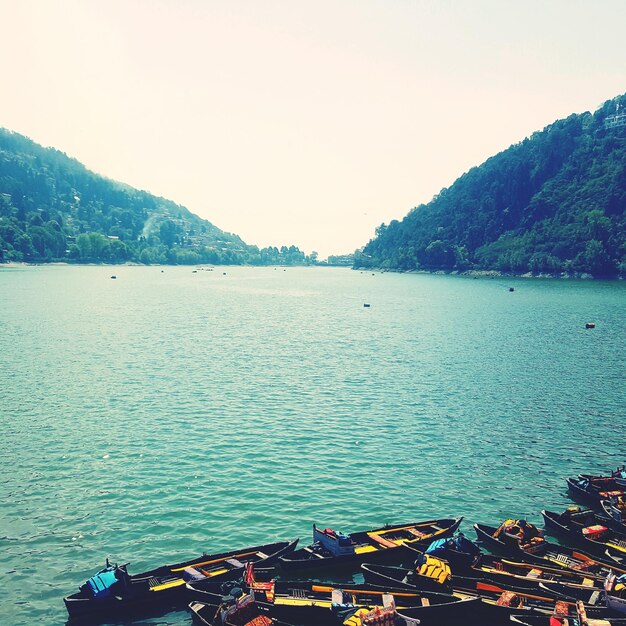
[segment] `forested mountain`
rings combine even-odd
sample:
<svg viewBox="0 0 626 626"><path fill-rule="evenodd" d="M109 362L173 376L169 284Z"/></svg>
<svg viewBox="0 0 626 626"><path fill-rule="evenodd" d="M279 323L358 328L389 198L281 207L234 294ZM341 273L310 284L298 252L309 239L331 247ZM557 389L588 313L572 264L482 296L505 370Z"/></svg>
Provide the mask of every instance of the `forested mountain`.
<svg viewBox="0 0 626 626"><path fill-rule="evenodd" d="M125 262L192 264L202 263L301 264L311 261L295 246L270 247L262 249L245 244L238 236L225 232L176 203L94 174L77 161L54 149L43 147L16 133L0 129L0 261L28 261L32 262L63 261L120 263Z"/></svg>
<svg viewBox="0 0 626 626"><path fill-rule="evenodd" d="M554 123L467 172L427 204L416 207L401 221L394 221L377 229L375 236L356 257L355 266L410 270L416 269L441 270L492 269L516 273L589 273L595 276L626 276L626 94L607 102L593 114L574 115Z"/></svg>

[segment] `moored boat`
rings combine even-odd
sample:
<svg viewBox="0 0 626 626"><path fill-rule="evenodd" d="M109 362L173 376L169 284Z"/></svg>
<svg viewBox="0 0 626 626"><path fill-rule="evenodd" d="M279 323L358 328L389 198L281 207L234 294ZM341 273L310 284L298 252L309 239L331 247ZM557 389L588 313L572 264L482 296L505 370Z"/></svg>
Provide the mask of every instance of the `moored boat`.
<svg viewBox="0 0 626 626"><path fill-rule="evenodd" d="M107 561L106 566L82 585L77 593L67 596L64 600L70 618L83 618L89 616L91 620L104 621L111 616L118 616L145 608L177 606L185 602L187 597L185 584L188 580L199 579L206 579L223 581L239 577L247 563L253 563L265 566L275 563L280 556L294 550L298 540L290 542L279 542L211 555L205 554L187 561L163 566L138 574L130 575L127 570L127 564L122 566L112 565Z"/></svg>
<svg viewBox="0 0 626 626"><path fill-rule="evenodd" d="M587 615L585 607L581 601L576 603L576 615L572 616L563 613L558 605L555 608L555 612L551 615L535 615L511 616L511 623L516 624L521 624L525 626L626 626L626 618L621 617L605 616L598 618L591 618Z"/></svg>
<svg viewBox="0 0 626 626"><path fill-rule="evenodd" d="M626 480L613 477L586 477L584 476L577 478L568 478L567 483L569 494L573 499L584 503L595 508L600 508L600 504L601 500L616 496L623 495L626 488Z"/></svg>
<svg viewBox="0 0 626 626"><path fill-rule="evenodd" d="M518 562L488 555L483 555L470 570L474 577L491 581L504 586L512 585L531 590L539 588L540 583L556 583L568 586L579 587L589 590L602 590L604 578L590 574L553 566L554 567L528 563Z"/></svg>
<svg viewBox="0 0 626 626"><path fill-rule="evenodd" d="M404 546L427 545L434 540L452 535L458 529L463 517L453 519L443 519L392 526L388 525L367 531L344 534L329 528L322 529L313 525L313 544L295 551L279 559L279 566L287 571L324 568L330 566L335 568L344 566L349 567L365 562L394 562L401 563L405 558L411 560L411 552Z"/></svg>
<svg viewBox="0 0 626 626"><path fill-rule="evenodd" d="M537 589L530 590L517 587L513 585L502 585L476 578L452 577L452 595L466 598L470 597L479 598L484 602L498 608L495 614L499 612L502 617L518 612L532 611L549 614L554 612L558 601L561 609L567 615L576 615L576 600L569 598L560 599L539 585ZM394 586L405 589L415 588L413 584L416 580L412 571L397 567L372 564L362 564L362 570L366 581L376 585ZM606 613L607 609L602 601L603 597L599 593L591 600L595 603L584 607L590 616L600 617Z"/></svg>
<svg viewBox="0 0 626 626"><path fill-rule="evenodd" d="M189 604L189 608L192 613L193 621L201 626L294 626L290 623L282 622L268 616L255 600L253 596L249 595L239 600L231 597L224 598L216 604L194 601Z"/></svg>
<svg viewBox="0 0 626 626"><path fill-rule="evenodd" d="M444 624L457 624L461 619L464 624L473 623L473 617L479 614L480 602L472 598L464 599L452 596L448 597L447 601L432 603L425 596L420 604L409 607L399 599L397 607L395 594L384 593L382 606L377 606L373 609L360 607L355 609L350 607L345 609L339 604L333 605L333 611L339 618L342 626L440 626Z"/></svg>
<svg viewBox="0 0 626 626"><path fill-rule="evenodd" d="M426 556L434 556L449 563L454 576L465 576L471 578L479 578L506 585L513 585L526 589L539 589L539 582L552 582L568 585L580 586L586 589L602 589L605 577L587 572L576 571L549 564L525 563L521 559L513 560L492 555L480 553L478 547L467 540L461 545L452 539L443 539L433 543L423 554L415 549L416 559ZM467 543L468 541L476 557L469 558Z"/></svg>
<svg viewBox="0 0 626 626"><path fill-rule="evenodd" d="M605 526L606 518L600 516L589 509L581 509L577 507L571 507L560 513L544 510L542 514L546 529L556 534L563 536L594 554L603 555L607 558L614 559L618 565L626 566L626 536Z"/></svg>
<svg viewBox="0 0 626 626"><path fill-rule="evenodd" d="M525 592L538 592L542 589L555 597L560 595L583 600L588 603L593 604L597 602L597 596L603 596L605 577L544 564L517 562L482 553L470 567L452 569L452 577L437 581L441 584L439 590L443 589L449 592L465 588L475 580L480 580L493 583L506 589L519 590ZM407 575L403 581L417 588L438 590L424 575L424 565L420 566L416 560L416 566L411 575ZM362 567L366 581L372 584L395 584L387 578L378 575L382 570L372 572L372 566L365 563Z"/></svg>
<svg viewBox="0 0 626 626"><path fill-rule="evenodd" d="M605 586L606 602L608 607L622 614L626 614L626 575L619 575L612 574L607 577Z"/></svg>
<svg viewBox="0 0 626 626"><path fill-rule="evenodd" d="M396 608L408 609L435 606L457 602L458 598L442 592L427 592L413 589L407 590L361 584L343 584L319 582L275 580L267 583L251 582L248 587L244 582L245 592L240 589L231 591L232 595L240 595L251 591L254 595L255 601L263 612L271 617L285 622L318 626L330 619L332 608L338 614L352 615L358 608L370 610L384 606L384 597L392 595ZM221 594L213 587L209 590L191 583L187 586L191 596L197 601L212 604L220 603Z"/></svg>
<svg viewBox="0 0 626 626"><path fill-rule="evenodd" d="M599 576L606 576L612 571L626 573L626 569L609 557L602 558L591 555L584 551L556 544L546 541L537 542L528 547L520 543L519 537L503 532L498 532L503 526L495 527L483 524L475 524L474 527L478 537L489 549L497 553L509 555L526 562L547 565L553 565Z"/></svg>
<svg viewBox="0 0 626 626"><path fill-rule="evenodd" d="M624 485L626 487L626 465L622 465L611 471L610 475L605 475L587 474L585 473L577 475L579 479L584 479L593 480L609 478L614 479L620 484Z"/></svg>
<svg viewBox="0 0 626 626"><path fill-rule="evenodd" d="M626 495L620 495L601 500L600 504L603 513L606 517L606 522L612 529L626 534Z"/></svg>
<svg viewBox="0 0 626 626"><path fill-rule="evenodd" d="M606 606L604 585L606 581L599 581L592 586L566 584L556 581L541 581L540 588L556 598L565 599L569 601L581 601L587 604L597 606Z"/></svg>
<svg viewBox="0 0 626 626"><path fill-rule="evenodd" d="M543 552L546 542L541 531L525 520L519 520L507 519L497 527L476 523L474 527L479 543L483 544L492 551L498 553L521 555L531 562L534 555Z"/></svg>
<svg viewBox="0 0 626 626"><path fill-rule="evenodd" d="M480 599L468 597L466 598L454 597L454 601L443 604L405 609L400 608L396 609L399 619L394 626L412 626L416 624L420 626L438 626L460 624L476 626L491 626L493 622L485 613L483 604Z"/></svg>
<svg viewBox="0 0 626 626"><path fill-rule="evenodd" d="M596 619L588 618L583 621L578 617L571 617L559 615L513 615L510 619L511 624L527 626L626 626L626 618L605 617Z"/></svg>

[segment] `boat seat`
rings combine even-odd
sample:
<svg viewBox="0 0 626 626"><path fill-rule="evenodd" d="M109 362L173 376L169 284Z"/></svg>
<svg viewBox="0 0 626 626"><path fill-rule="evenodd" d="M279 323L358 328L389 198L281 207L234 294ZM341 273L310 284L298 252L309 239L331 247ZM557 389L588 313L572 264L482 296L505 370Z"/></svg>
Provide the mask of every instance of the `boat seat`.
<svg viewBox="0 0 626 626"><path fill-rule="evenodd" d="M181 577L180 579L176 579L151 587L150 586L150 591L155 592L163 591L171 588L181 586L185 584L185 582Z"/></svg>
<svg viewBox="0 0 626 626"><path fill-rule="evenodd" d="M267 559L268 557L268 555L264 553L259 551L258 553L257 551L257 556L261 559Z"/></svg>
<svg viewBox="0 0 626 626"><path fill-rule="evenodd" d="M558 553L554 558L554 560L558 562L568 566L573 564L573 562L567 555Z"/></svg>
<svg viewBox="0 0 626 626"><path fill-rule="evenodd" d="M303 550L309 553L313 556L317 558L323 559L325 557L324 556L316 552L309 547L304 547Z"/></svg>
<svg viewBox="0 0 626 626"><path fill-rule="evenodd" d="M575 520L582 518L586 518L591 517L590 512L591 511L586 510L585 511L573 512L569 515L570 519Z"/></svg>
<svg viewBox="0 0 626 626"><path fill-rule="evenodd" d="M371 533L368 533L368 536L374 541L385 547L389 548L393 548L397 547L397 544L376 534Z"/></svg>
<svg viewBox="0 0 626 626"><path fill-rule="evenodd" d="M200 570L205 576L206 577L213 577L225 573L229 570L225 568L214 570L210 570L200 569Z"/></svg>
<svg viewBox="0 0 626 626"><path fill-rule="evenodd" d="M241 568L245 567L244 563L243 563L239 560L235 558L230 558L232 559L227 559L226 562L227 563L237 568Z"/></svg>
<svg viewBox="0 0 626 626"><path fill-rule="evenodd" d="M183 577L185 581L189 581L200 580L206 577L197 569L193 567L186 567L183 571Z"/></svg>

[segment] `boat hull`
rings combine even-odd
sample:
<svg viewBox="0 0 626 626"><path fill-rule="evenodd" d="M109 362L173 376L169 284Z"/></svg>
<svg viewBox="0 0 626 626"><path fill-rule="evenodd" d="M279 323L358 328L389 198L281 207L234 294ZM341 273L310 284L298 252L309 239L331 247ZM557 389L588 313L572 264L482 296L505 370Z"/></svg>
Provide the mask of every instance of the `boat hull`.
<svg viewBox="0 0 626 626"><path fill-rule="evenodd" d="M601 541L590 539L584 536L582 530L583 526L562 519L562 516L552 511L543 510L542 515L544 519L544 524L547 530L552 534L564 537L582 547L589 552L602 558L612 558L618 565L625 566L626 548L619 550L613 548L606 543ZM603 517L593 514L587 521L592 524L603 525L608 521ZM614 534L613 540L626 544L626 536L614 531L604 531Z"/></svg>
<svg viewBox="0 0 626 626"><path fill-rule="evenodd" d="M443 528L429 536L392 547L366 552L317 557L312 554L311 547L299 550L287 557L281 557L277 562L282 571L292 573L298 571L320 571L330 568L334 570L351 570L365 562L382 563L388 564L395 563L411 563L414 559L414 552L411 547L425 548L434 540L451 536L460 527L463 518L436 520L420 523L424 525L432 525L441 524ZM410 524L400 526L379 528L366 532L373 533L411 526ZM307 554L303 556L303 550L310 550Z"/></svg>
<svg viewBox="0 0 626 626"><path fill-rule="evenodd" d="M589 554L585 551L566 547L547 542L534 553L529 552L521 549L518 542L510 541L504 541L494 538L493 534L498 528L482 524L475 524L474 527L479 540L492 551L499 554L510 555L525 562L554 566L579 571L589 572L597 576L606 576L611 570L626 574L626 567L621 565L610 556L605 554L601 557Z"/></svg>
<svg viewBox="0 0 626 626"><path fill-rule="evenodd" d="M180 607L189 601L183 574L184 568L209 562L241 558L241 566L214 572L210 580L222 582L239 578L242 574L246 555L255 555L262 554L264 558L260 558L255 562L264 567L273 564L282 555L294 550L297 544L297 540L290 542L281 542L213 555L202 555L192 560L158 568L129 577L129 582L121 589L102 599L91 598L83 591L63 598L70 620L88 620L92 623L99 623L110 618L147 612L151 615L157 615L169 609ZM164 577L168 577L169 582L157 584Z"/></svg>

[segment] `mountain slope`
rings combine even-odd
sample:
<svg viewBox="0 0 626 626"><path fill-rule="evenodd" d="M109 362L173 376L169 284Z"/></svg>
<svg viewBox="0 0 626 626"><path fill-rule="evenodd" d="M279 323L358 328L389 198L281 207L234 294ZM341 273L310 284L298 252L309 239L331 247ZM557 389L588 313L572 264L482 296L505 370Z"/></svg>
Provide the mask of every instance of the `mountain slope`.
<svg viewBox="0 0 626 626"><path fill-rule="evenodd" d="M621 115L626 105L626 95L607 102L594 114L587 113L560 120L470 170L427 204L416 207L401 221L394 221L377 229L376 237L367 244L354 263L358 266L406 270L419 269L438 270L493 269L517 273L532 272L560 273L587 272L597 276L612 276L626 273L626 116Z"/></svg>
<svg viewBox="0 0 626 626"><path fill-rule="evenodd" d="M57 260L118 263L130 260L145 263L208 263L297 264L306 262L305 255L294 246L259 250L256 246L248 246L237 236L223 231L174 202L99 176L88 170L79 162L52 148L44 148L20 134L0 129L0 261L20 261L43 262Z"/></svg>

